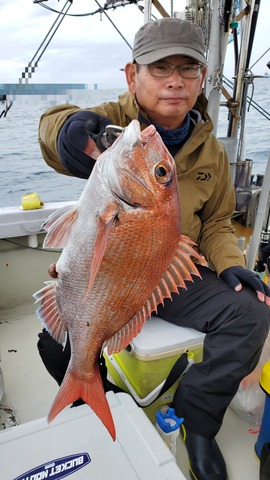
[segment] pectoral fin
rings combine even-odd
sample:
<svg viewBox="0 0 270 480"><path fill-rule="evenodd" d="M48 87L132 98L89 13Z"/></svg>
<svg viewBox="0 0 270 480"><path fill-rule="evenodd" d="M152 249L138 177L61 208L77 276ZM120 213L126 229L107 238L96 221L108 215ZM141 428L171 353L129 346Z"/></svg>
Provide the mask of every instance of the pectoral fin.
<svg viewBox="0 0 270 480"><path fill-rule="evenodd" d="M72 206L68 206L53 213L49 217L43 224L43 228L48 232L45 238L43 245L44 248L64 248L67 242L70 232L78 214L77 207Z"/></svg>
<svg viewBox="0 0 270 480"><path fill-rule="evenodd" d="M85 299L92 286L103 259L104 254L107 244L110 233L113 225L118 213L117 209L117 205L115 202L111 202L111 203L107 205L105 211L99 215L98 220L96 232L96 236L94 245L92 261L90 267L90 275L88 284L86 292L83 299Z"/></svg>

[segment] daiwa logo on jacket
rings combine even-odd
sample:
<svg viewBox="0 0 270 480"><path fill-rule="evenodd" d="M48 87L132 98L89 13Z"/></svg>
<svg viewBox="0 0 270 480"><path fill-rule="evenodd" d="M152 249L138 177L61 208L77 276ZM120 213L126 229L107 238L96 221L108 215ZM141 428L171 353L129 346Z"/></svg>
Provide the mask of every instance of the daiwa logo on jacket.
<svg viewBox="0 0 270 480"><path fill-rule="evenodd" d="M47 462L39 466L34 468L23 474L15 478L14 480L42 480L46 479L59 480L73 473L87 465L91 460L89 454L84 452L64 457Z"/></svg>

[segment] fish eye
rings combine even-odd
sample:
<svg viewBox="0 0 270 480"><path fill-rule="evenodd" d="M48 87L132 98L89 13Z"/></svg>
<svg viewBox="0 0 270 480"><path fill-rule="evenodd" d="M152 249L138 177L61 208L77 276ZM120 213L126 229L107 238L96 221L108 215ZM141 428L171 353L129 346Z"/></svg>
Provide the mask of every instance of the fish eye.
<svg viewBox="0 0 270 480"><path fill-rule="evenodd" d="M161 163L155 167L155 176L157 180L159 183L164 184L169 183L172 179L172 171L165 165Z"/></svg>

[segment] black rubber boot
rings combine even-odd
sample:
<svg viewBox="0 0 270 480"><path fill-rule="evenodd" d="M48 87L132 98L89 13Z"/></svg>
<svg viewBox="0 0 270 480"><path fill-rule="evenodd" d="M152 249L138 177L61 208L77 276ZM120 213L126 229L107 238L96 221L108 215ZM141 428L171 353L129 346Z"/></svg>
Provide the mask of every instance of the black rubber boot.
<svg viewBox="0 0 270 480"><path fill-rule="evenodd" d="M228 476L227 475L226 465L224 459L215 439L209 439L186 429L182 424L181 426L181 436L186 447L189 459L189 464L190 476L192 480L227 480Z"/></svg>

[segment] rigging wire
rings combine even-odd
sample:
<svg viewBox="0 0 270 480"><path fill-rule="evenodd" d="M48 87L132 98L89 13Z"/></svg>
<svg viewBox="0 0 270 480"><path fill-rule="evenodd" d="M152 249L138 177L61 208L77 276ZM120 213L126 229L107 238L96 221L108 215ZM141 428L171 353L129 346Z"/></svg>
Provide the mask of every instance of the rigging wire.
<svg viewBox="0 0 270 480"><path fill-rule="evenodd" d="M247 96L248 101L249 99L249 104L262 115L268 120L270 120L270 113L268 112L262 107L254 100L253 100L252 96ZM233 82L230 81L227 77L223 75L223 83L231 88L233 88Z"/></svg>
<svg viewBox="0 0 270 480"><path fill-rule="evenodd" d="M130 4L136 4L141 12L143 12L143 7L139 6L137 0L123 0L119 5L115 5L115 2L105 4L103 8L97 0L95 1L99 8L93 12L82 14L72 14L68 13L70 8L73 3L73 0L67 0L60 12L46 5L42 2L33 2L53 12L59 14L33 57L25 69L19 82L21 83L23 79L26 79L26 83L30 77L31 78L42 56L46 50L51 41L62 22L66 16L82 17L90 15L93 15L97 13L104 14L127 45L132 49L131 45L129 43L109 16L105 10L112 8L114 9L120 6L124 6ZM36 58L40 50L41 52L37 59ZM44 47L41 51L41 49L44 45ZM33 67L33 65L35 59L35 63ZM46 42L47 38L49 40Z"/></svg>
<svg viewBox="0 0 270 480"><path fill-rule="evenodd" d="M81 17L92 15L98 13L106 15L107 19L108 19L127 45L132 49L132 47L108 15L105 10L115 9L121 6L124 6L132 4L136 5L142 14L144 14L144 7L138 4L138 0L110 0L102 7L97 0L95 0L99 8L97 10L83 14L72 14L68 12L74 0L67 0L62 9L59 11L45 5L42 0L33 0L33 2L48 10L58 14L56 19L35 53L19 79L20 84L25 80L26 84L38 66L40 60L54 36L66 16ZM14 101L10 101L5 107L3 111L0 114L0 118L6 116ZM155 15L151 14L151 18L156 19Z"/></svg>
<svg viewBox="0 0 270 480"><path fill-rule="evenodd" d="M99 8L94 11L82 14L67 13L66 11L64 15L76 17L83 17L98 14L96 13L104 14L124 41L128 45L131 50L132 47L109 16L105 10L113 9L114 10L120 6L124 7L130 4L135 4L143 14L144 7L138 5L138 0L123 0L116 5L115 2L107 3L102 7L98 1L99 0L94 0ZM60 15L63 15L62 11L58 11L46 5L41 2L37 3L44 8ZM48 42L42 54L43 54L49 43ZM66 0L72 2L74 0Z"/></svg>
<svg viewBox="0 0 270 480"><path fill-rule="evenodd" d="M122 38L125 42L130 48L131 49L132 49L131 45L129 43L125 38L117 27L109 16L105 10L103 10L103 12L104 14L111 23ZM101 10L102 8L100 4L99 4L98 0L95 0L96 4L100 7Z"/></svg>
<svg viewBox="0 0 270 480"><path fill-rule="evenodd" d="M251 19L250 34L248 42L247 56L246 56L244 81L242 98L243 102L242 103L240 116L241 118L241 123L244 129L246 102L248 98L247 94L248 83L252 83L253 90L254 92L254 88L253 81L254 76L251 72L251 69L255 64L250 67L249 66L252 49L254 40L261 0L255 0ZM235 98L237 83L236 79L237 79L239 67L239 59L238 54L235 48L235 79L233 93L233 98ZM231 136L232 132L233 120L233 116L230 112L229 121L227 135ZM269 119L269 115L266 111L263 115ZM252 98L251 98L248 109L252 103ZM234 40L237 40L237 35L234 35Z"/></svg>
<svg viewBox="0 0 270 480"><path fill-rule="evenodd" d="M72 4L73 0L67 0L62 9L45 37L38 48L36 52L28 64L28 65L22 73L22 77L19 81L26 78L26 81L30 78L35 71L35 69L38 65L38 63L48 46L55 34L65 17ZM43 46L45 41L46 43L37 60L36 57L40 51ZM29 74L27 79L25 74ZM34 66L32 65L35 59L35 63Z"/></svg>
<svg viewBox="0 0 270 480"><path fill-rule="evenodd" d="M256 61L250 68L251 69L263 58L270 49L270 46Z"/></svg>
<svg viewBox="0 0 270 480"><path fill-rule="evenodd" d="M99 13L101 14L105 12L105 10L113 9L114 10L119 7L125 7L126 5L133 4L137 5L140 10L142 8L138 6L138 0L123 0L116 3L120 3L117 6L114 2L110 4L111 3L106 3L103 7L99 5L99 9L90 12L77 14L73 13L66 14L68 15L66 16L80 17L91 16ZM62 13L58 10L54 9L50 7L42 2L37 3L42 7L55 13Z"/></svg>

